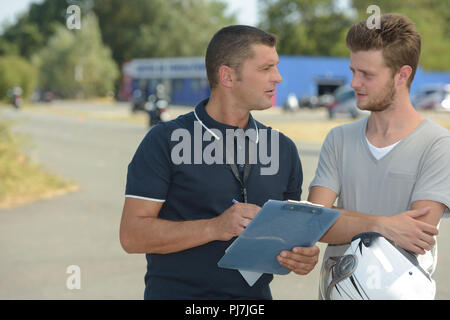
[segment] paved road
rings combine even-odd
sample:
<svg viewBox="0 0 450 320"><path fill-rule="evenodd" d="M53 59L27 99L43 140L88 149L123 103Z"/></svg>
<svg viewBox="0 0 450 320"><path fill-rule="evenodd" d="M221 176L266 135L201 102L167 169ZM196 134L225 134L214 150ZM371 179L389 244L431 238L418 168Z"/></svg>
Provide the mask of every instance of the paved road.
<svg viewBox="0 0 450 320"><path fill-rule="evenodd" d="M144 287L145 259L143 255L128 255L121 249L118 237L125 182L126 168L138 144L146 133L146 128L141 125L25 111L0 110L0 116L20 120L15 127L18 132L30 134L36 144L30 156L51 171L73 180L81 186L79 191L7 210L0 210L0 299L142 299ZM316 299L319 270L317 267L309 276L286 275L276 277L271 285L274 299ZM450 282L446 270L450 264L449 245L450 223L443 221L440 230L439 264L435 275L438 285L437 299L450 299ZM304 172L305 189L313 177L320 145L296 141L302 160ZM65 283L70 275L65 272L70 265L78 265L81 271L81 289L68 290ZM298 121L319 118L319 113L309 113L300 116ZM292 116L287 117L279 114L270 114L271 119L292 121ZM77 110L77 103L65 106ZM264 114L259 114L255 116L264 121ZM123 110L121 105L116 110Z"/></svg>

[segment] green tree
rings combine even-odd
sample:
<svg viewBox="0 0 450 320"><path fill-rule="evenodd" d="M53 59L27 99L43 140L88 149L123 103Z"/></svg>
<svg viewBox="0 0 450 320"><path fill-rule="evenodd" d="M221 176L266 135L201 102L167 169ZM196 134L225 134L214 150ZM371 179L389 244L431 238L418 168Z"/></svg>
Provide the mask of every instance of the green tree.
<svg viewBox="0 0 450 320"><path fill-rule="evenodd" d="M18 56L0 56L0 99L6 100L8 91L18 84L23 90L23 94L24 98L29 98L33 92L37 84L38 78L38 70L31 64L24 59Z"/></svg>
<svg viewBox="0 0 450 320"><path fill-rule="evenodd" d="M10 28L1 40L1 42L4 44L0 46L0 53L7 54L19 54L24 57L29 58L34 51L43 45L44 41L43 35L39 32L37 24L31 23L21 23L14 27Z"/></svg>
<svg viewBox="0 0 450 320"><path fill-rule="evenodd" d="M327 56L332 55L341 56L348 55L348 51L342 44L342 40L345 39L345 32L352 20L340 10L336 7L336 1L332 0L261 0L263 20L260 27L269 32L276 34L278 38L278 50L280 54L295 55L323 55Z"/></svg>
<svg viewBox="0 0 450 320"><path fill-rule="evenodd" d="M364 19L369 16L366 12L369 5L374 4L378 5L382 13L398 13L403 14L415 22L416 27L422 38L422 48L420 64L424 69L433 70L450 70L450 0L416 0L402 1L380 0L376 1L370 0L358 0L353 2L353 7L357 10L360 20Z"/></svg>
<svg viewBox="0 0 450 320"><path fill-rule="evenodd" d="M70 1L63 1L45 0L38 3L32 3L27 11L22 14L14 24L5 27L3 33L0 38L0 54L19 54L26 58L31 58L32 55L46 45L47 42L55 32L57 26L65 25L66 21L67 9L69 5ZM91 1L87 0L76 1L81 7L83 12L87 12L91 6Z"/></svg>
<svg viewBox="0 0 450 320"><path fill-rule="evenodd" d="M40 52L41 76L41 82L44 88L52 90L65 97L80 97L103 96L114 89L114 82L117 78L119 73L116 65L111 56L111 52L109 48L103 45L97 18L93 13L89 13L83 19L81 30L69 30L64 26L58 26L55 33L50 39L47 46Z"/></svg>
<svg viewBox="0 0 450 320"><path fill-rule="evenodd" d="M59 70L54 70L46 61L57 54L49 52L50 47L62 50L63 46L71 44L69 33L62 30L66 27L67 9L70 4L80 5L82 16L82 30L86 22L86 17L91 11L98 17L103 43L111 49L113 59L119 67L127 60L140 57L165 57L203 55L210 38L219 28L236 22L233 15L225 16L226 3L222 0L90 0L64 1L44 0L30 6L29 10L20 16L16 23L5 27L3 33L0 37L0 55L20 55L30 60L34 60L33 55L49 44L49 48L45 52L48 57L44 60L42 78L46 87L59 88L66 87L65 83L53 83L47 79L60 79L56 74ZM64 65L67 79L73 78L73 61L70 65L66 65L60 60L54 60L55 64ZM85 64L87 59L81 59L85 53L78 54L78 60L82 60L79 64ZM52 39L55 34L64 42L58 44ZM92 68L83 68L85 76ZM69 86L63 91L69 94ZM82 92L87 92L91 89L87 87ZM64 55L71 56L75 55L68 52ZM89 47L86 52L90 52Z"/></svg>
<svg viewBox="0 0 450 320"><path fill-rule="evenodd" d="M348 56L348 50L345 45L345 38L349 28L352 24L368 18L373 13L367 13L367 8L374 4L379 6L382 13L394 12L404 14L414 21L417 29L422 37L422 43L421 66L429 70L450 70L450 0L415 0L403 1L381 0L351 0L349 11L356 11L356 17L336 8L337 0L259 0L263 7L263 22L261 27L277 35L279 39L278 49L281 54L321 55L340 56Z"/></svg>
<svg viewBox="0 0 450 320"><path fill-rule="evenodd" d="M112 49L114 59L119 67L127 60L138 58L189 56L203 56L210 39L217 30L224 26L236 23L234 16L225 16L226 3L215 0L122 0L95 0L93 8L98 17L104 43ZM120 86L117 81L116 87Z"/></svg>
<svg viewBox="0 0 450 320"><path fill-rule="evenodd" d="M5 27L3 33L0 37L0 54L19 54L26 58L31 58L33 54L43 48L55 33L57 29L66 24L67 9L70 4L75 3L81 7L82 16L82 24L86 14L93 11L98 18L103 42L111 48L114 59L119 66L125 61L137 57L161 57L203 55L207 44L214 33L223 26L236 23L235 16L225 16L226 2L217 0L93 0L64 1L45 0L41 2L32 4L27 12L23 13L16 23Z"/></svg>
<svg viewBox="0 0 450 320"><path fill-rule="evenodd" d="M139 57L168 57L181 56L204 55L208 43L213 34L220 28L226 25L235 24L234 16L225 16L226 3L214 0L154 0L150 1L144 0L95 0L93 9L99 18L104 42L112 48L115 61L120 65L127 60Z"/></svg>

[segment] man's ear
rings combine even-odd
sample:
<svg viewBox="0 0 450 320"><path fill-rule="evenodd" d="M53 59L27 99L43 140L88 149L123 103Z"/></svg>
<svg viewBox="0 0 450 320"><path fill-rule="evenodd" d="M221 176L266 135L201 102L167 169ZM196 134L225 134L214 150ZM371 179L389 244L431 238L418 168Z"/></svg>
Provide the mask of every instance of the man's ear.
<svg viewBox="0 0 450 320"><path fill-rule="evenodd" d="M408 65L405 65L401 67L397 73L398 85L403 86L407 86L407 83L412 73L412 67Z"/></svg>
<svg viewBox="0 0 450 320"><path fill-rule="evenodd" d="M219 68L219 81L224 87L231 88L233 85L233 83L235 72L231 67L225 65L221 65Z"/></svg>

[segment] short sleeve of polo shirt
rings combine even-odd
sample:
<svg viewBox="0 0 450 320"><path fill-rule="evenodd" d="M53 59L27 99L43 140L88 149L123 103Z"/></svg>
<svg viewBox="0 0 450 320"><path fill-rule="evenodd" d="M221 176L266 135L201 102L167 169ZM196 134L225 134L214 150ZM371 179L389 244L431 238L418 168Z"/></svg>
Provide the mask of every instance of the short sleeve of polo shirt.
<svg viewBox="0 0 450 320"><path fill-rule="evenodd" d="M339 176L338 160L337 158L339 153L338 151L340 146L336 144L338 140L337 133L338 128L333 128L328 134L322 146L319 157L318 165L316 171L315 176L309 187L310 188L314 186L322 186L328 188L332 190L339 195L341 190L341 182Z"/></svg>
<svg viewBox="0 0 450 320"><path fill-rule="evenodd" d="M171 163L168 136L167 130L165 124L159 124L150 130L141 142L128 167L125 196L161 202L165 201L169 186L170 180Z"/></svg>
<svg viewBox="0 0 450 320"><path fill-rule="evenodd" d="M430 200L442 203L447 207L444 211L444 217L449 219L450 215L450 163L450 137L448 136L439 139L432 145L429 151L425 154L425 158L412 195L411 202L422 200Z"/></svg>

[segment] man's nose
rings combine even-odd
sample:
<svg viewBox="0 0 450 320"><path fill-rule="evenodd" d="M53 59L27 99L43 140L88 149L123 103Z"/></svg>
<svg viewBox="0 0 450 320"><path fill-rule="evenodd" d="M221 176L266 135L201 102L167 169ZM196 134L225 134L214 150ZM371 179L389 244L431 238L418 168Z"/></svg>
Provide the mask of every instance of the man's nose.
<svg viewBox="0 0 450 320"><path fill-rule="evenodd" d="M350 84L350 86L352 89L356 89L360 87L361 87L361 83L358 78L354 75Z"/></svg>
<svg viewBox="0 0 450 320"><path fill-rule="evenodd" d="M277 67L275 67L275 71L273 81L277 83L281 83L282 81L282 77Z"/></svg>

